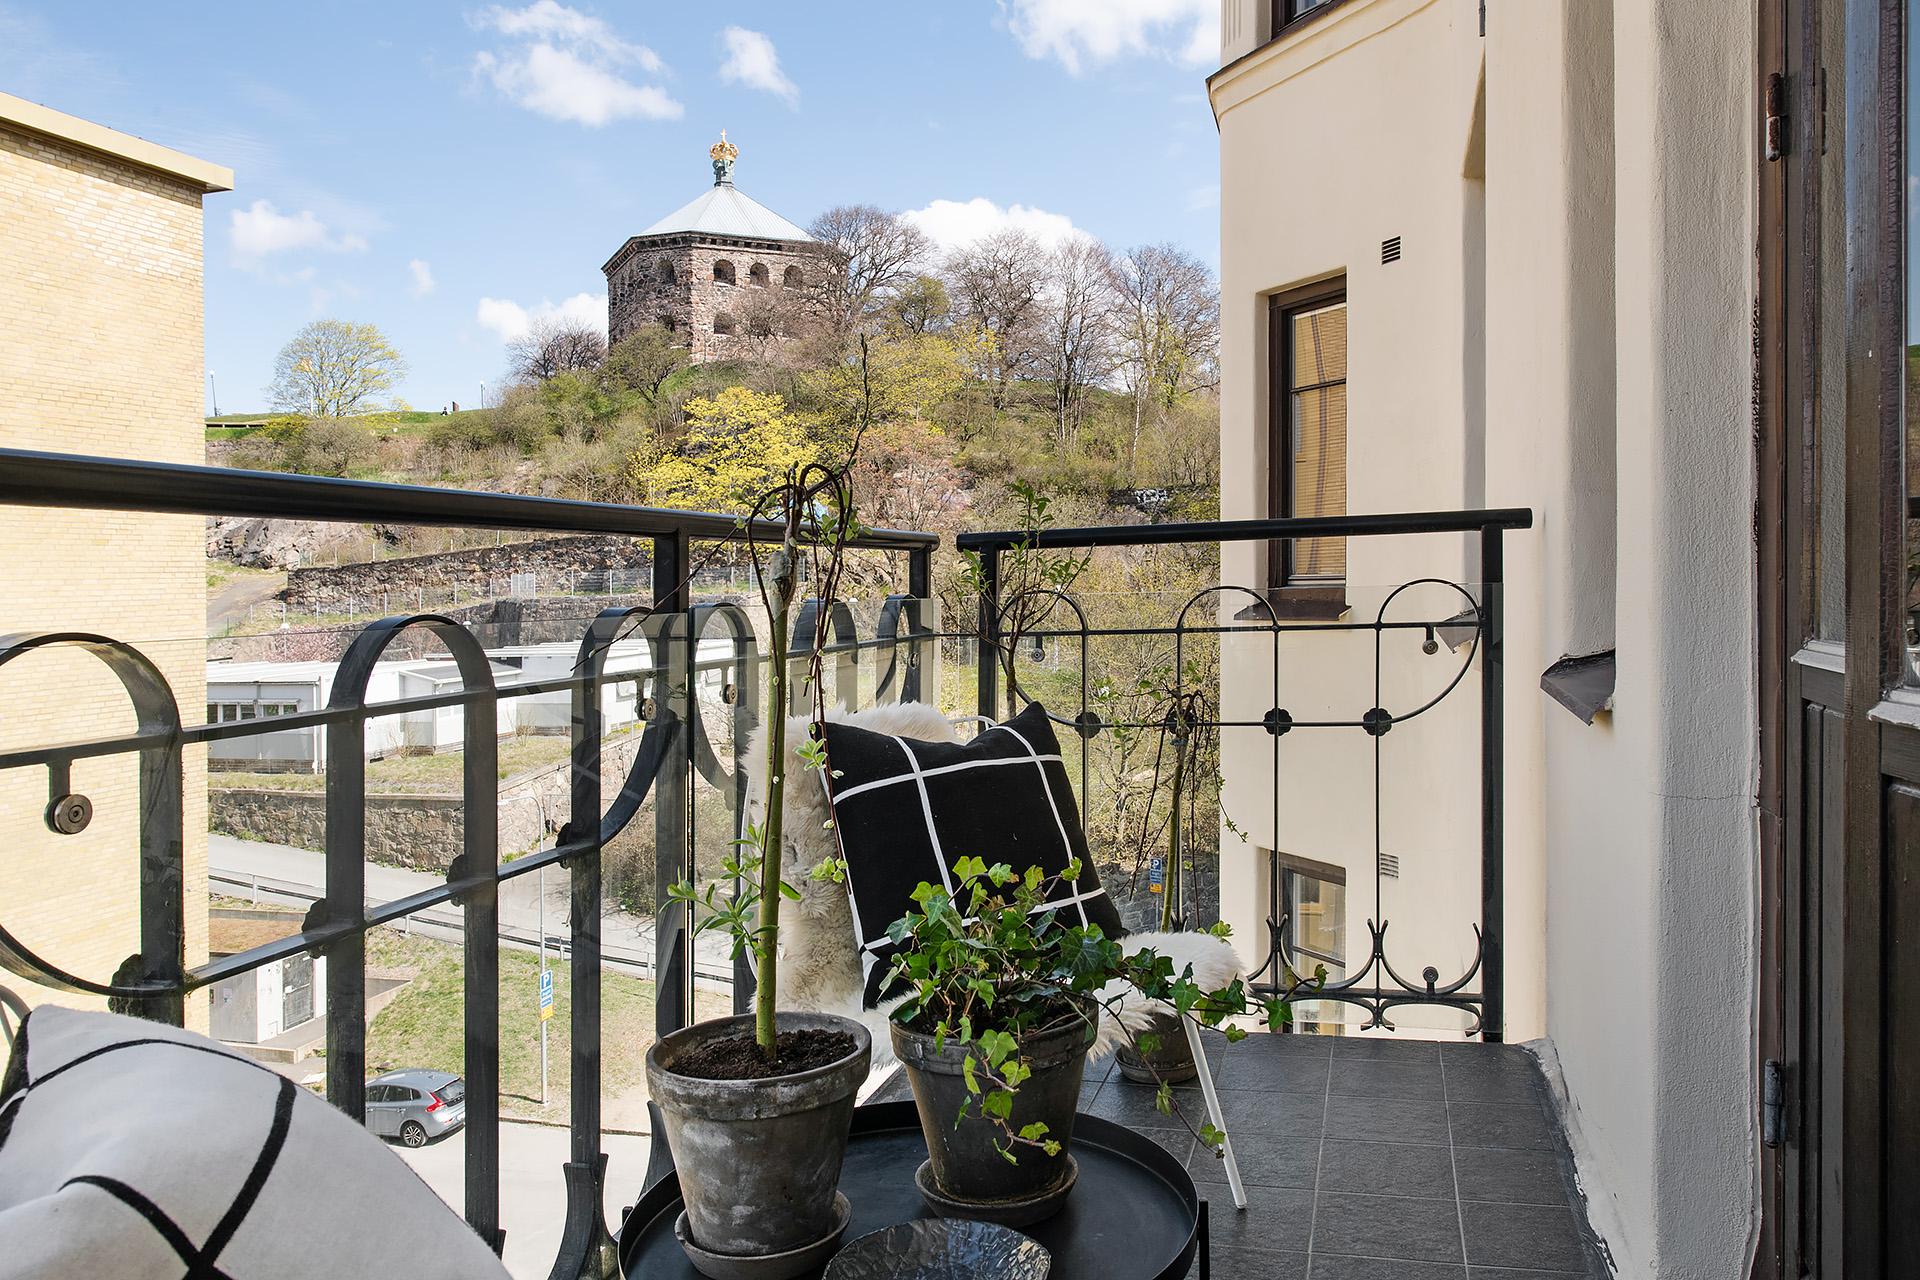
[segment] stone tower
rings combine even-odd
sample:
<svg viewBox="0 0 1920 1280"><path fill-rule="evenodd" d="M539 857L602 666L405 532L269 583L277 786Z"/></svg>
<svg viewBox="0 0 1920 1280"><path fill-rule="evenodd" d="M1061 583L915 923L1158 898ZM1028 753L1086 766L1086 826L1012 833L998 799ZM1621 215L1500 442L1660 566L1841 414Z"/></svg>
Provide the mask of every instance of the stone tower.
<svg viewBox="0 0 1920 1280"><path fill-rule="evenodd" d="M608 288L608 341L615 342L645 324L662 324L686 342L695 363L741 354L743 344L786 341L801 290L817 282L824 246L803 230L737 190L732 177L739 150L723 134L709 152L715 182L700 196L626 241L603 268Z"/></svg>

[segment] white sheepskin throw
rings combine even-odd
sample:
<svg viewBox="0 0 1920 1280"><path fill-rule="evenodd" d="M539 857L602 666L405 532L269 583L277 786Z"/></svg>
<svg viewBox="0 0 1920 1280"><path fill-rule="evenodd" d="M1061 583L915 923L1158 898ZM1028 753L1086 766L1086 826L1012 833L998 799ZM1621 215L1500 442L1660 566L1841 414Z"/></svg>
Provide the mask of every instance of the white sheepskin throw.
<svg viewBox="0 0 1920 1280"><path fill-rule="evenodd" d="M1202 990L1220 989L1244 973L1244 965L1229 940L1198 932L1141 932L1127 935L1122 941L1123 949L1130 955L1144 948L1171 959L1176 976L1191 966L1193 979ZM1127 1043L1126 1032L1138 1033L1146 1028L1155 1013L1172 1010L1166 1002L1146 999L1126 983L1114 982L1101 991L1106 1008L1092 1055L1097 1059Z"/></svg>
<svg viewBox="0 0 1920 1280"><path fill-rule="evenodd" d="M802 896L782 910L780 960L776 981L779 1008L836 1014L861 1021L873 1032L875 1070L892 1064L887 1015L897 1000L870 1011L862 1008L863 983L850 906L844 886L811 879L810 869L837 852L825 790L816 773L803 767L794 749L808 738L809 717L792 717L787 728L788 762L784 772L783 865ZM1129 934L1123 943L1129 954L1146 947L1172 960L1176 974L1192 966L1194 980L1207 991L1224 986L1245 970L1231 943L1199 932ZM851 713L830 707L829 719L872 731L926 741L959 742L955 726L933 706L918 702L882 705ZM1092 1054L1097 1059L1126 1043L1126 1031L1139 1032L1164 1006L1116 982L1102 994L1110 1003ZM767 792L766 737L763 729L754 733L747 755L750 813L756 823L762 819Z"/></svg>

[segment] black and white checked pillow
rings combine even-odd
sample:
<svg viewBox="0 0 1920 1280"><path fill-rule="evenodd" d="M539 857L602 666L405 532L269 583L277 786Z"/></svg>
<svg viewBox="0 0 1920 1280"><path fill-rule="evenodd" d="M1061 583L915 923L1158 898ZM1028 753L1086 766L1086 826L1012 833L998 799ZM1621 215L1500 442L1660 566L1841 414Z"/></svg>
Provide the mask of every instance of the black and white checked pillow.
<svg viewBox="0 0 1920 1280"><path fill-rule="evenodd" d="M412 1280L506 1280L507 1273L492 1252L393 1151L324 1100L274 1072L191 1032L122 1016L41 1006L24 1021L0 1096L0 1280L70 1276L98 1280L288 1280L390 1277Z"/></svg>
<svg viewBox="0 0 1920 1280"><path fill-rule="evenodd" d="M912 893L920 883L951 885L951 866L971 855L1023 872L1032 865L1057 873L1076 857L1083 867L1077 883L1059 886L1052 899L1071 922L1097 925L1110 938L1125 933L1119 914L1094 873L1059 744L1043 707L1035 702L1004 724L992 726L967 743L943 743L904 738L828 721L825 726L828 759L833 770L832 795L864 977L864 1007L873 1008L891 993L883 989L895 946L887 939L887 928L914 908Z"/></svg>

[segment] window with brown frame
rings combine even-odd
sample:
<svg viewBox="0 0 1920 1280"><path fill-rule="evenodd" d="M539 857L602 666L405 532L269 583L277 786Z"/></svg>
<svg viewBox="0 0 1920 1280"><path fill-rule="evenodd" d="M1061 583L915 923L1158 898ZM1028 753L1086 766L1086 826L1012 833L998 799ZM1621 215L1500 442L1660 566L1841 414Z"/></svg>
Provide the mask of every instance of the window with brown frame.
<svg viewBox="0 0 1920 1280"><path fill-rule="evenodd" d="M1318 10L1337 2L1337 0L1272 0L1272 30L1277 33L1285 26Z"/></svg>
<svg viewBox="0 0 1920 1280"><path fill-rule="evenodd" d="M1277 517L1337 516L1347 514L1347 306L1343 278L1273 297L1270 302L1269 356L1270 416L1270 511ZM1346 578L1345 539L1311 538L1279 542L1271 555L1271 585L1284 591L1339 592Z"/></svg>

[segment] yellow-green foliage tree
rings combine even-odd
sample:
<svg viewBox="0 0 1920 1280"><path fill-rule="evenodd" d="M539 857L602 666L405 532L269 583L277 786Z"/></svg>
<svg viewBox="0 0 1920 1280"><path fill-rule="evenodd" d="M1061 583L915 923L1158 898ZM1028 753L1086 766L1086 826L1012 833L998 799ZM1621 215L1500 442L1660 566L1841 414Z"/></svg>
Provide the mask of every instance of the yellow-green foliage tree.
<svg viewBox="0 0 1920 1280"><path fill-rule="evenodd" d="M833 437L845 434L851 422L869 425L933 422L967 379L967 354L960 340L943 334L908 334L869 343L864 360L858 354L801 374L801 403L816 406L820 432L828 446L844 452L847 441Z"/></svg>
<svg viewBox="0 0 1920 1280"><path fill-rule="evenodd" d="M653 505L738 513L795 469L819 458L820 448L780 395L732 386L711 397L694 397L683 406L688 430L672 450L648 466L642 459L634 459Z"/></svg>

